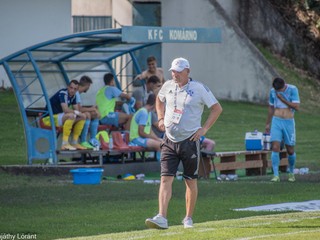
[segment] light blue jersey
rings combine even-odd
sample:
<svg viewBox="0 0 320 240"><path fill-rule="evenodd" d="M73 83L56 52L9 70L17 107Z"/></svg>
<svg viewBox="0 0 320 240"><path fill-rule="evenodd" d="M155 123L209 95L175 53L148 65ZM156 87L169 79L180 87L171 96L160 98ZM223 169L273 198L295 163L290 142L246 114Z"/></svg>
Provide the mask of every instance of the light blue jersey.
<svg viewBox="0 0 320 240"><path fill-rule="evenodd" d="M109 112L106 116L99 120L102 125L112 125L118 127L119 125L119 112ZM106 88L104 93L106 98L109 100L119 97L121 94L123 92L116 87L108 85Z"/></svg>
<svg viewBox="0 0 320 240"><path fill-rule="evenodd" d="M148 122L149 118L149 116L151 113L146 110L148 109L143 108L137 112L132 120L133 121L134 121L138 124L136 125L141 125L146 126L151 124L152 123ZM147 143L150 138L138 137L136 138L135 138L129 143L134 146L135 145L143 147L147 147Z"/></svg>
<svg viewBox="0 0 320 240"><path fill-rule="evenodd" d="M77 104L83 105L81 103L81 97L79 91L77 91L75 95L76 96L76 100Z"/></svg>
<svg viewBox="0 0 320 240"><path fill-rule="evenodd" d="M147 109L143 109L143 110L138 112L136 115L134 120L136 121L138 125L141 125L146 126L148 122L149 114L152 114L148 112Z"/></svg>
<svg viewBox="0 0 320 240"><path fill-rule="evenodd" d="M274 88L273 87L270 91L269 100L269 105L274 107L275 108L288 108L288 106L284 103L277 97L277 93L281 94L288 102L296 103L300 103L299 95L297 87L293 85L287 84L286 83L286 88L284 92L276 92ZM293 112L296 110L292 109L290 110Z"/></svg>
<svg viewBox="0 0 320 240"><path fill-rule="evenodd" d="M120 90L116 87L112 86L108 86L108 88L106 88L105 93L106 98L109 99L116 98L120 96L122 92L121 90Z"/></svg>

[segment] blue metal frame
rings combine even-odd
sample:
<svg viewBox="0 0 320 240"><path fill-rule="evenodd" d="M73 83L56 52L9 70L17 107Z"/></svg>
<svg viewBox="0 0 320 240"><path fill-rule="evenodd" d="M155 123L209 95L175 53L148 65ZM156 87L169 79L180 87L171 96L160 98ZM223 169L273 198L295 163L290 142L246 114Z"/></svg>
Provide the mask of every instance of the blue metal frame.
<svg viewBox="0 0 320 240"><path fill-rule="evenodd" d="M53 163L57 165L58 161L56 154L57 143L55 126L51 107L49 103L50 96L49 96L44 75L49 73L53 74L58 73L62 75L62 79L65 84L69 83L68 73L80 70L66 70L63 64L80 63L89 63L96 62L100 64L106 64L115 75L117 87L121 89L120 83L117 79L115 69L112 68L111 61L126 54L130 55L136 72L141 73L140 67L134 53L135 51L159 43L143 43L133 44L122 42L122 29L106 29L96 31L84 32L73 34L41 43L21 50L0 60L0 64L3 65L6 72L11 82L20 110L23 122L27 147L27 161L30 165L34 163L34 160L44 160L53 157ZM39 119L36 115L40 113L50 116L51 128L50 130L40 128L37 123ZM39 151L35 146L40 142L48 142L49 148L43 151ZM48 111L32 107L42 100L48 108ZM57 66L57 69L41 69L41 66L47 63L50 67L52 63ZM41 92L31 93L33 84L38 84ZM35 117L33 121L29 121L27 112L32 112ZM77 57L84 53L92 53L93 56L89 57L83 56ZM17 70L15 64L21 64ZM23 98L28 95L28 102ZM87 69L84 71L95 71L92 69ZM100 57L104 53L109 55ZM52 57L52 53L56 53L56 55ZM96 72L101 72L101 70L96 70Z"/></svg>

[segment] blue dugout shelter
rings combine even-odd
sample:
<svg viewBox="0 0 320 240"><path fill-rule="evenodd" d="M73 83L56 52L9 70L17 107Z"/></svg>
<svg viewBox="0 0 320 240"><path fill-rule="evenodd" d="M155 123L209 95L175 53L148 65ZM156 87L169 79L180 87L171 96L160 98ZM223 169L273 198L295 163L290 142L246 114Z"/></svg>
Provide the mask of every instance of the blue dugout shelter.
<svg viewBox="0 0 320 240"><path fill-rule="evenodd" d="M50 97L60 89L66 87L70 80L79 78L84 75L89 75L93 80L93 84L88 93L83 96L84 104L91 105L95 103L95 93L104 85L102 80L105 73L110 72L116 76L115 80L119 89L124 89L132 82L134 75L141 72L137 58L138 50L163 42L221 42L220 29L193 29L182 28L133 27L124 27L120 29L108 29L96 31L77 33L41 43L22 50L0 60L11 82L22 116L27 146L27 154L28 164L33 164L35 160L42 160L52 157L54 165L58 163L56 152L57 144L56 131L51 108L49 102ZM45 116L49 115L52 128L48 130L39 127L39 115ZM48 110L44 109L48 105Z"/></svg>

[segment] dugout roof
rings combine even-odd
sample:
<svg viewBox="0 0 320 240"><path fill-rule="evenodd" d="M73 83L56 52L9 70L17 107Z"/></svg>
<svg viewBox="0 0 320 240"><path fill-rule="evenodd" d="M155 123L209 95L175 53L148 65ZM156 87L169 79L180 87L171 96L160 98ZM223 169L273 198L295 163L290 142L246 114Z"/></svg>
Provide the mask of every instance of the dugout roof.
<svg viewBox="0 0 320 240"><path fill-rule="evenodd" d="M46 111L44 109L46 105L50 106L49 102L49 98L57 91L65 87L71 79L79 79L83 75L88 75L92 78L94 83L91 88L85 103L89 105L94 103L95 93L103 84L102 77L107 72L112 72L116 77L117 87L121 89L129 85L132 80L133 75L141 72L140 67L135 55L137 50L156 44L158 42L140 43L133 43L123 42L122 37L122 29L106 29L103 30L77 33L47 41L24 49L6 57L0 60L10 80L17 99L23 120L27 144L28 164L32 164L34 160L48 158L53 153L55 163L57 163L55 152L57 144L55 127L53 126L51 131L39 128L38 123L40 114L52 116L52 112L51 107Z"/></svg>

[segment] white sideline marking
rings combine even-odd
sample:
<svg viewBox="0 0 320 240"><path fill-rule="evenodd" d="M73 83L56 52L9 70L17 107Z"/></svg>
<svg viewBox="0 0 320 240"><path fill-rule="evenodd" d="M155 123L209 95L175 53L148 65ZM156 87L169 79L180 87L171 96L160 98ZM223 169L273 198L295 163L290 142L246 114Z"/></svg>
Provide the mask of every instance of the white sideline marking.
<svg viewBox="0 0 320 240"><path fill-rule="evenodd" d="M177 231L176 232L172 231L170 232L160 233L161 236L171 236L179 234L181 234L181 232Z"/></svg>
<svg viewBox="0 0 320 240"><path fill-rule="evenodd" d="M295 219L290 219L286 220L280 221L280 223L289 223L294 222L298 222L301 220Z"/></svg>
<svg viewBox="0 0 320 240"><path fill-rule="evenodd" d="M268 237L274 237L285 236L298 234L305 233L309 233L320 232L320 230L315 230L309 231L303 230L305 231L301 231L286 233L273 234L263 235L255 236L251 237L241 238L235 238L232 240L247 240L263 238Z"/></svg>
<svg viewBox="0 0 320 240"><path fill-rule="evenodd" d="M315 211L320 211L320 200L311 200L313 201L297 202L293 202L277 204L264 205L260 206L250 207L246 208L234 209L236 211L300 211L304 212Z"/></svg>
<svg viewBox="0 0 320 240"><path fill-rule="evenodd" d="M202 232L215 231L219 228L216 227L214 228L205 228L197 229L196 228L197 232Z"/></svg>
<svg viewBox="0 0 320 240"><path fill-rule="evenodd" d="M247 224L246 223L244 227L250 227L265 226L270 225L273 223L271 222L267 222L263 223L259 223Z"/></svg>

